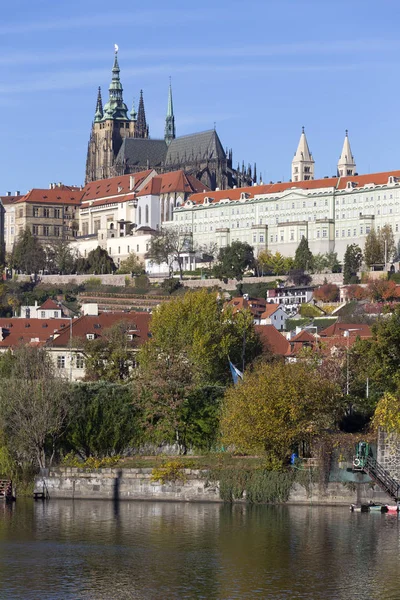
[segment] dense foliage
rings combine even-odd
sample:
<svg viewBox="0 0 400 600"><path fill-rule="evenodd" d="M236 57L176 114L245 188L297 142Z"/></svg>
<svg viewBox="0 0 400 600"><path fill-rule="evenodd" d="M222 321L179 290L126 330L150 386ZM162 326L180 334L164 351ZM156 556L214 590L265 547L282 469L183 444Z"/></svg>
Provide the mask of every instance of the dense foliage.
<svg viewBox="0 0 400 600"><path fill-rule="evenodd" d="M234 241L232 244L221 248L218 255L218 264L215 265L213 269L213 273L215 277L221 280L234 279L241 280L246 270L252 269L255 267L255 263L253 247L246 242Z"/></svg>

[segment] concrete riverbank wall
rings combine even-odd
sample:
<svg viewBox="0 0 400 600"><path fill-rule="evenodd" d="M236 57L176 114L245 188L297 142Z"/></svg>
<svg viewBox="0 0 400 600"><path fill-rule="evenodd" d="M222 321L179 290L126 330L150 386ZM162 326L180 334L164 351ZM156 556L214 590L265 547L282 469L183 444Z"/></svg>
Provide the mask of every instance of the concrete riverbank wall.
<svg viewBox="0 0 400 600"><path fill-rule="evenodd" d="M38 476L35 482L35 490L40 491L46 488L51 499L75 499L138 500L196 502L222 502L218 482L208 482L205 472L191 469L185 469L185 480L165 483L151 480L152 468L134 469L118 469L108 468L92 470L65 467L51 470L46 477ZM325 487L314 483L307 488L297 483L292 486L288 502L290 504L341 505L371 501L391 503L391 499L371 482L329 482Z"/></svg>

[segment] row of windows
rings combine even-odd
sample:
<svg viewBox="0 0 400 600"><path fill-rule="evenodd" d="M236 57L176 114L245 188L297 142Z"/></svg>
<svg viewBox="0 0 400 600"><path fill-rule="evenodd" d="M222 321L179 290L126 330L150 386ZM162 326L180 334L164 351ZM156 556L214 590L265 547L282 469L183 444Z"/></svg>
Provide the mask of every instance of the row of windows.
<svg viewBox="0 0 400 600"><path fill-rule="evenodd" d="M66 367L67 360L65 355L58 355L57 358L57 368L60 369L65 369ZM78 369L83 369L85 364L84 357L81 355L76 355L75 358L75 367Z"/></svg>
<svg viewBox="0 0 400 600"><path fill-rule="evenodd" d="M62 227L60 226L35 225L34 225L32 225L32 231L33 235L41 235L47 237L49 236L60 237L62 233Z"/></svg>
<svg viewBox="0 0 400 600"><path fill-rule="evenodd" d="M37 218L39 217L50 218L62 218L63 214L62 210L61 208L37 207L33 207L33 217Z"/></svg>

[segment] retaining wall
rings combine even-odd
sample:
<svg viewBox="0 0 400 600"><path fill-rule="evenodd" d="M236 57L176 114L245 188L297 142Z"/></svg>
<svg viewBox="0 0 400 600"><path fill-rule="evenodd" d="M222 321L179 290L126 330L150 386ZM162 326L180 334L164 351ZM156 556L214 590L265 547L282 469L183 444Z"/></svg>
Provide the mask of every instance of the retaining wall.
<svg viewBox="0 0 400 600"><path fill-rule="evenodd" d="M85 469L71 468L58 468L50 471L47 477L37 477L35 483L35 491L42 491L44 484L47 488L51 498L74 499L140 500L157 500L191 502L223 502L220 496L218 482L208 482L204 472L197 470L185 469L186 482L164 483L151 481L152 468L136 469L99 469L90 471ZM390 498L379 490L376 486L370 483L352 483L330 482L325 489L314 483L308 490L297 483L292 488L288 503L293 504L343 505L370 501L391 502Z"/></svg>

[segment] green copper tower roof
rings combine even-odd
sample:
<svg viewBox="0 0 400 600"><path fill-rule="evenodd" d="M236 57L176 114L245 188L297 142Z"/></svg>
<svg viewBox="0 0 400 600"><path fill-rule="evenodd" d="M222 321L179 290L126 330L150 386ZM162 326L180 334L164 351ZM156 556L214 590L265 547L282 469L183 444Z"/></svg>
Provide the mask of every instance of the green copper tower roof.
<svg viewBox="0 0 400 600"><path fill-rule="evenodd" d="M103 109L102 102L101 89L99 86L98 90L97 101L94 121L97 122L101 121L103 117Z"/></svg>
<svg viewBox="0 0 400 600"><path fill-rule="evenodd" d="M136 121L137 117L137 114L135 108L135 103L133 98L132 104L132 108L130 112L130 114L131 120Z"/></svg>
<svg viewBox="0 0 400 600"><path fill-rule="evenodd" d="M123 101L123 90L120 78L120 70L118 60L118 48L116 45L115 52L114 61L112 69L112 79L109 88L109 101L105 104L103 114L103 120L121 120L128 121L128 108Z"/></svg>

